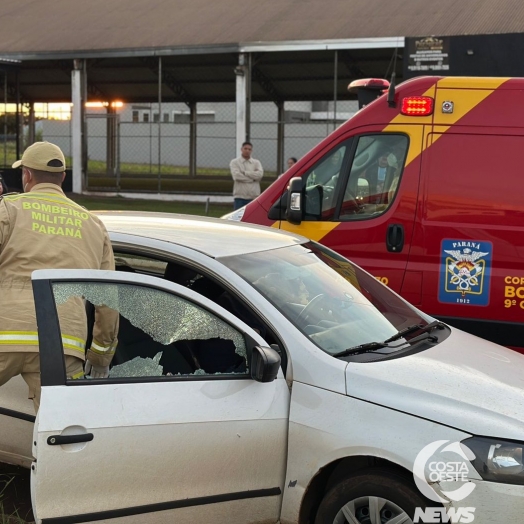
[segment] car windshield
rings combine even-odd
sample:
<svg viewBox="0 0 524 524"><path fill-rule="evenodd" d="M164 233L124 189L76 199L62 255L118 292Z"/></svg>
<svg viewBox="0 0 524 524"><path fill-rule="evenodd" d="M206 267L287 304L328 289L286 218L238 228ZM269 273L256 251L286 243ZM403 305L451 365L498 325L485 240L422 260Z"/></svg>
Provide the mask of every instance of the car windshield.
<svg viewBox="0 0 524 524"><path fill-rule="evenodd" d="M301 331L323 350L330 354L336 354L350 348L376 341L384 341L410 326L427 324L432 320L410 305L369 274L338 254L313 241L303 245L298 245L250 254L220 258L221 262L238 274L255 288Z"/></svg>

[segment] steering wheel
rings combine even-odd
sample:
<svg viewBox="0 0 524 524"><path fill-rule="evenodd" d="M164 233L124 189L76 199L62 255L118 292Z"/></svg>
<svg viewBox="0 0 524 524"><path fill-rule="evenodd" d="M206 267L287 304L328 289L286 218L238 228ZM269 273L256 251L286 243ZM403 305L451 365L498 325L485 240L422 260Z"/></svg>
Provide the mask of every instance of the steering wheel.
<svg viewBox="0 0 524 524"><path fill-rule="evenodd" d="M348 190L346 190L344 194L344 200L340 212L341 215L348 214L356 214L362 211L362 204L358 200L354 193Z"/></svg>
<svg viewBox="0 0 524 524"><path fill-rule="evenodd" d="M317 305L328 297L322 293L315 296L303 309L299 314L296 319L296 323L307 325L306 323L311 312L313 307Z"/></svg>

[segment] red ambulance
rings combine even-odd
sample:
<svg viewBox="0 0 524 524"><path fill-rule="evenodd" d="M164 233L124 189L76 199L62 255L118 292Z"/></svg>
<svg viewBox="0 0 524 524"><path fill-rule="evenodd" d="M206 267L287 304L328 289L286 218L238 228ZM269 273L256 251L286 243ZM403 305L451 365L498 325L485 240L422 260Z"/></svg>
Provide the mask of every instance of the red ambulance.
<svg viewBox="0 0 524 524"><path fill-rule="evenodd" d="M420 77L402 83L374 100L326 138L250 204L231 218L295 232L318 241L357 263L414 305L454 326L507 346L524 349L524 78L498 78ZM385 88L370 81L366 87Z"/></svg>

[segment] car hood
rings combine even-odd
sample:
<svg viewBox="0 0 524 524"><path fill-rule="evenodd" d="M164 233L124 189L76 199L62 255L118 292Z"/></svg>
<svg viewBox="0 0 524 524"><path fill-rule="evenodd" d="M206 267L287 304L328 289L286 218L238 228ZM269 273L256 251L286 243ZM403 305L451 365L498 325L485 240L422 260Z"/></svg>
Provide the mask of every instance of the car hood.
<svg viewBox="0 0 524 524"><path fill-rule="evenodd" d="M452 328L450 336L443 342L432 348L410 356L382 362L358 363L349 363L346 369L346 386L348 395L459 429L471 434L519 440L524 440L524 356L514 351Z"/></svg>

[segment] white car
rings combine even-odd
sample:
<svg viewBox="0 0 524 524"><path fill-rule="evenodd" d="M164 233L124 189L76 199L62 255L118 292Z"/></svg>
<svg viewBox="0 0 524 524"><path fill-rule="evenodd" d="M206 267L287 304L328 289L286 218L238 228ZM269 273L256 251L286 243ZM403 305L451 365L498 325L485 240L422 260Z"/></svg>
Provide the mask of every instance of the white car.
<svg viewBox="0 0 524 524"><path fill-rule="evenodd" d="M456 330L423 314L364 271L332 251L308 239L271 229L226 221L160 214L110 212L99 214L109 230L119 271L41 270L32 275L39 330L43 400L35 423L24 382L18 378L0 388L0 460L31 467L33 509L38 522L172 523L391 524L429 522L521 523L524 510L524 356ZM65 379L59 313L78 297L84 298L87 310L101 304L120 311L119 343L109 379Z"/></svg>

